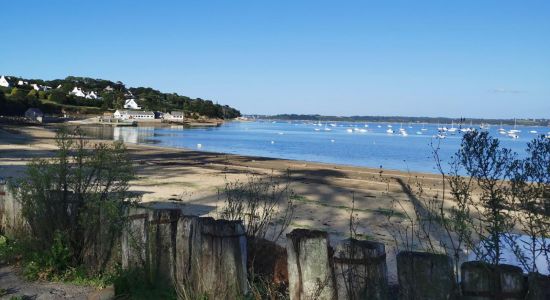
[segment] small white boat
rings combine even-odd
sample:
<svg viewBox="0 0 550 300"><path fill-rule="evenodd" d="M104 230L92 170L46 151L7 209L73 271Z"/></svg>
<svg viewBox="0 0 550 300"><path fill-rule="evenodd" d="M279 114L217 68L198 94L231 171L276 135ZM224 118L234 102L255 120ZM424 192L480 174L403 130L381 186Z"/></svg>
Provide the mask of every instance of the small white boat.
<svg viewBox="0 0 550 300"><path fill-rule="evenodd" d="M370 126L367 124L365 124L364 127L368 128Z"/></svg>
<svg viewBox="0 0 550 300"><path fill-rule="evenodd" d="M391 127L393 126L388 124L387 127L389 128L393 128Z"/></svg>
<svg viewBox="0 0 550 300"><path fill-rule="evenodd" d="M378 129L379 128L383 127L381 125L377 125Z"/></svg>
<svg viewBox="0 0 550 300"><path fill-rule="evenodd" d="M537 134L538 132L535 130L530 130L532 131L528 131L533 134Z"/></svg>
<svg viewBox="0 0 550 300"><path fill-rule="evenodd" d="M313 129L316 131L320 131L320 129L318 128Z"/></svg>
<svg viewBox="0 0 550 300"><path fill-rule="evenodd" d="M435 135L434 137L438 139L445 139L446 137L446 135L440 133L440 134Z"/></svg>
<svg viewBox="0 0 550 300"><path fill-rule="evenodd" d="M408 133L404 130L402 131L400 131L400 135L403 136L408 136Z"/></svg>
<svg viewBox="0 0 550 300"><path fill-rule="evenodd" d="M449 133L454 134L455 134L458 129L459 128L455 128L454 125L454 121L452 121L452 127L447 130Z"/></svg>
<svg viewBox="0 0 550 300"><path fill-rule="evenodd" d="M519 137L519 135L517 133L513 132L512 133L508 133L508 136L512 138L513 139L518 139Z"/></svg>
<svg viewBox="0 0 550 300"><path fill-rule="evenodd" d="M395 133L393 129L389 128L386 130L386 133L390 134L394 134Z"/></svg>
<svg viewBox="0 0 550 300"><path fill-rule="evenodd" d="M338 126L334 123L331 123L330 125L331 127L335 127Z"/></svg>
<svg viewBox="0 0 550 300"><path fill-rule="evenodd" d="M418 135L422 135L423 134L422 131L417 131L416 134Z"/></svg>
<svg viewBox="0 0 550 300"><path fill-rule="evenodd" d="M353 129L349 128L345 130L349 133L353 133Z"/></svg>
<svg viewBox="0 0 550 300"><path fill-rule="evenodd" d="M359 132L364 133L368 131L365 129L359 129Z"/></svg>

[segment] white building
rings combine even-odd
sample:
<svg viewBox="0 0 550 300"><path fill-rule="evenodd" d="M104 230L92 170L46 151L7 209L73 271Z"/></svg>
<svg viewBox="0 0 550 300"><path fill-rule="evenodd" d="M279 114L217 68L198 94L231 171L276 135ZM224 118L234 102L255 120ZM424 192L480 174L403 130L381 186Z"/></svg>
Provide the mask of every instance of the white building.
<svg viewBox="0 0 550 300"><path fill-rule="evenodd" d="M183 121L184 117L184 112L180 111L173 111L171 113L167 113L162 117L166 120L175 121Z"/></svg>
<svg viewBox="0 0 550 300"><path fill-rule="evenodd" d="M128 99L124 101L126 102L125 103L123 107L127 109L133 109L138 110L142 108L136 103L135 99Z"/></svg>
<svg viewBox="0 0 550 300"><path fill-rule="evenodd" d="M0 79L0 86L5 87L9 87L10 85L10 84L7 79L10 79L8 78L10 77L6 78L5 76L1 76Z"/></svg>
<svg viewBox="0 0 550 300"><path fill-rule="evenodd" d="M93 91L89 93L84 97L87 99L99 99L98 95Z"/></svg>
<svg viewBox="0 0 550 300"><path fill-rule="evenodd" d="M105 88L104 87L104 91L114 91L114 90L110 85Z"/></svg>
<svg viewBox="0 0 550 300"><path fill-rule="evenodd" d="M72 91L68 94L73 95L80 97L86 97L86 93L84 93L84 92L81 88L75 87L74 87Z"/></svg>
<svg viewBox="0 0 550 300"><path fill-rule="evenodd" d="M26 85L28 85L28 82L27 81L19 80L17 84L17 85L21 86Z"/></svg>
<svg viewBox="0 0 550 300"><path fill-rule="evenodd" d="M41 123L43 119L44 114L43 113L40 109L36 108L30 108L25 112L25 116L28 120L40 122Z"/></svg>
<svg viewBox="0 0 550 300"><path fill-rule="evenodd" d="M116 110L114 114L113 115L114 118L122 120L153 120L155 119L155 115L152 111L120 110Z"/></svg>

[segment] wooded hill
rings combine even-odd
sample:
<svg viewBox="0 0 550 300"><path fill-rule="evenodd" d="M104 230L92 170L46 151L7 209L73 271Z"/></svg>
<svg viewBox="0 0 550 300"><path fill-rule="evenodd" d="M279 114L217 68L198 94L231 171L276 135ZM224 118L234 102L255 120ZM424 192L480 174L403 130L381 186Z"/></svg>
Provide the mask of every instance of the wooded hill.
<svg viewBox="0 0 550 300"><path fill-rule="evenodd" d="M212 118L219 118L228 119L240 116L240 112L236 109L226 105L221 105L209 100L199 98L195 99L173 93L164 93L149 87L127 87L120 81L114 82L109 80L70 76L63 79L48 80L34 79L28 79L12 76L4 76L9 83L9 87L0 87L0 115L21 115L28 107L37 107L50 114L73 113L89 114L118 109L122 109L126 99L134 99L145 110L165 112L176 111L185 111ZM71 93L75 87L87 93L94 92L98 99L89 99L83 96L78 96Z"/></svg>

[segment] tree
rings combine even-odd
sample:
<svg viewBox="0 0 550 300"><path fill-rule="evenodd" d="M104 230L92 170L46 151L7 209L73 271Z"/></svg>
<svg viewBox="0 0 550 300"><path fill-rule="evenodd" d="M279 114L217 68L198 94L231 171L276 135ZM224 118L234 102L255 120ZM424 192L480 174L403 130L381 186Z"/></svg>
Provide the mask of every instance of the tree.
<svg viewBox="0 0 550 300"><path fill-rule="evenodd" d="M66 104L68 101L68 99L66 95L63 91L55 90L53 91L52 91L48 97L48 100L54 102L61 104Z"/></svg>
<svg viewBox="0 0 550 300"><path fill-rule="evenodd" d="M76 267L84 264L96 271L101 271L109 260L113 246L120 234L124 224L124 203L136 199L128 192L129 182L133 177L133 168L122 143L89 145L79 131L69 132L62 130L55 136L58 148L55 158L48 160L42 159L34 161L28 165L25 177L18 182L19 188L16 196L22 206L22 214L28 224L38 250L46 251L52 247L54 242L61 242L68 248L71 255L69 265Z"/></svg>

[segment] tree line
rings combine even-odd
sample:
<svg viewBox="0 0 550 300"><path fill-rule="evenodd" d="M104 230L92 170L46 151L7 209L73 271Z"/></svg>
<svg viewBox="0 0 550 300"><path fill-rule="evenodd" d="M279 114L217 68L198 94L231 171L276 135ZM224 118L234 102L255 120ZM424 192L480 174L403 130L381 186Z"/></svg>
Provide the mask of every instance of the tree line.
<svg viewBox="0 0 550 300"><path fill-rule="evenodd" d="M120 81L115 82L108 80L69 76L64 79L47 80L33 79L26 79L15 77L10 77L10 87L0 87L0 115L22 115L27 108L38 107L46 113L55 114L76 111L83 113L96 113L109 110L122 109L126 99L133 99L145 110L168 112L178 110L197 114L211 118L218 118L227 119L240 117L240 111L227 105L222 105L209 100L198 98L192 98L174 93L164 93L149 87L128 88ZM89 99L69 94L76 86L86 92L94 91L101 99ZM30 84L51 87L51 89L36 91ZM29 83L24 85L16 85L20 80Z"/></svg>

